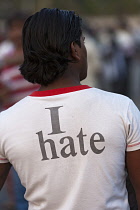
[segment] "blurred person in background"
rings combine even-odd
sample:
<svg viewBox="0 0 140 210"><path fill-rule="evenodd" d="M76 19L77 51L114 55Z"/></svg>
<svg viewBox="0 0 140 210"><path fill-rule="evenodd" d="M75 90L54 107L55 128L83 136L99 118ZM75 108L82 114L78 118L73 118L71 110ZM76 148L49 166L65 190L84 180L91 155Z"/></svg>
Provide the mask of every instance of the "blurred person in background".
<svg viewBox="0 0 140 210"><path fill-rule="evenodd" d="M130 96L134 101L139 108L140 110L140 21L135 21L135 25L132 25L132 32L133 38L135 45L135 51L132 62L131 69L132 69L130 73Z"/></svg>
<svg viewBox="0 0 140 210"><path fill-rule="evenodd" d="M140 43L137 43L136 46L134 56L131 64L130 81L130 96L136 104L140 110Z"/></svg>
<svg viewBox="0 0 140 210"><path fill-rule="evenodd" d="M101 42L101 46L102 64L102 88L105 90L113 92L118 93L125 95L125 89L126 87L125 82L127 74L126 70L126 66L125 59L123 54L119 48L115 40L115 38L116 28L110 27L106 27L102 33L100 41Z"/></svg>
<svg viewBox="0 0 140 210"><path fill-rule="evenodd" d="M9 18L7 22L7 26L8 40L1 44L5 45L5 49L6 53L2 56L1 55L0 64L0 80L1 88L0 95L2 95L1 100L3 105L3 109L10 107L12 105L24 97L28 95L34 90L39 87L37 85L33 85L29 82L25 81L18 71L19 67L23 60L22 43L21 39L22 31L22 27L24 22L26 18L26 14L22 13L15 13L14 15ZM5 95L3 94L3 90L6 91Z"/></svg>
<svg viewBox="0 0 140 210"><path fill-rule="evenodd" d="M7 35L11 35L7 32L10 30L6 30L5 33L2 33L2 38L0 44L0 76L1 78L2 67L3 69L6 63L6 61L5 60L9 58L7 56L11 53L12 53L14 49L14 44L12 40L9 39L11 38ZM6 90L7 88L3 86L1 82L0 83L0 112L3 108L3 103L5 100L6 94L7 96L7 90Z"/></svg>
<svg viewBox="0 0 140 210"><path fill-rule="evenodd" d="M87 77L82 82L83 85L86 84L92 87L96 87L100 88L101 86L100 81L101 73L102 63L100 53L98 46L98 43L95 37L96 36L95 34L96 32L89 26L88 22L85 21L83 25L83 34L84 34L86 38L85 43L87 50L88 69Z"/></svg>
<svg viewBox="0 0 140 210"><path fill-rule="evenodd" d="M27 16L24 12L18 12L14 14L7 20L7 38L0 46L0 94L1 110L4 110L8 108L26 96L29 95L39 87L39 85L34 85L26 81L20 73L19 70L19 66L23 61L22 40L22 28ZM8 191L12 192L11 191L12 185L15 186L14 191L9 196L15 196L15 203L16 207L14 207L18 210L24 210L28 209L28 204L26 200L24 198L24 194L25 190L21 184L19 179L15 171L13 169L12 172L9 177L8 187ZM13 182L14 184L11 183Z"/></svg>
<svg viewBox="0 0 140 210"><path fill-rule="evenodd" d="M126 18L124 17L122 17L118 19L118 27L116 31L115 38L116 43L119 49L120 49L124 56L126 65L126 70L127 76L125 81L125 87L126 85L125 92L123 94L127 96L130 96L130 79L131 81L130 75L132 70L131 67L132 62L135 50L135 43L133 37L133 35L131 31L131 28Z"/></svg>

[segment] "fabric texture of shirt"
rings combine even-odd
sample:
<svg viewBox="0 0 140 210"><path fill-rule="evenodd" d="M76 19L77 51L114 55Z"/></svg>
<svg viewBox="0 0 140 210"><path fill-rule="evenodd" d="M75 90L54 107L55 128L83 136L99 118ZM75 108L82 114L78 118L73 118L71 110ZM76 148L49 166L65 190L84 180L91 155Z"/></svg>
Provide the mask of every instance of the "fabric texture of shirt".
<svg viewBox="0 0 140 210"><path fill-rule="evenodd" d="M0 113L0 163L4 163L9 162L13 165L26 189L25 197L29 202L29 210L94 210L92 209L101 210L129 210L128 199L126 187L125 152L140 150L140 113L132 101L128 98L124 96L85 86L70 87L45 91L37 91L23 99L19 102L7 110Z"/></svg>

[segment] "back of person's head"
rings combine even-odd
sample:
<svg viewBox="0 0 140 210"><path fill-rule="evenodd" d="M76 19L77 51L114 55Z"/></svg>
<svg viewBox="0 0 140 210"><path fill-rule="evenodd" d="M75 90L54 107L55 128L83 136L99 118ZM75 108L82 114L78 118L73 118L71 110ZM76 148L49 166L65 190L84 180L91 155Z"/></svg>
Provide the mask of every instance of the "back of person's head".
<svg viewBox="0 0 140 210"><path fill-rule="evenodd" d="M54 81L54 80L63 75L66 70L68 66L69 62L73 62L69 57L71 50L70 46L73 41L81 47L80 38L82 34L81 25L81 18L74 13L76 12L56 9L49 9L45 8L40 11L29 17L26 21L23 28L23 43L24 61L20 68L21 73L25 79L33 83L37 83L46 86Z"/></svg>

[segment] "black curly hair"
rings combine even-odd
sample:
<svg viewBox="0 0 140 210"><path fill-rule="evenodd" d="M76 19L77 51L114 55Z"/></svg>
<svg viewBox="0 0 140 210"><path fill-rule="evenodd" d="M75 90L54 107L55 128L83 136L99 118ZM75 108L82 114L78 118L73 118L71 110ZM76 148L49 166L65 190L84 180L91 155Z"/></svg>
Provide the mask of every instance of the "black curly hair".
<svg viewBox="0 0 140 210"><path fill-rule="evenodd" d="M29 17L25 22L23 29L23 43L24 61L20 68L21 73L25 79L32 83L37 83L41 85L46 86L62 75L68 67L68 63L73 61L68 58L70 54L70 44L75 41L81 48L80 38L82 34L81 24L82 22L81 18L72 11L45 8L40 11Z"/></svg>

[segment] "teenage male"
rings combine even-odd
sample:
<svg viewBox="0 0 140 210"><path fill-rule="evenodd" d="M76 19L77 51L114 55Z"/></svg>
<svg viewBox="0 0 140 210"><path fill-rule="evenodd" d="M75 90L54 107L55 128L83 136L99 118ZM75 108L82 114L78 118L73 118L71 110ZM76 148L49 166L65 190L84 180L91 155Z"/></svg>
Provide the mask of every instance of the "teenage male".
<svg viewBox="0 0 140 210"><path fill-rule="evenodd" d="M24 61L20 69L22 75L29 81L33 83L37 83L41 85L40 89L0 114L0 186L2 186L10 169L11 165L13 165L26 189L25 197L29 202L29 210L59 210L102 210L116 210L129 210L128 199L126 187L126 165L135 190L139 207L140 207L140 113L132 101L128 98L124 96L81 85L80 81L86 77L87 71L87 55L81 28L81 19L74 12L55 9L47 9L45 8L35 14L27 19L23 28L23 41Z"/></svg>

